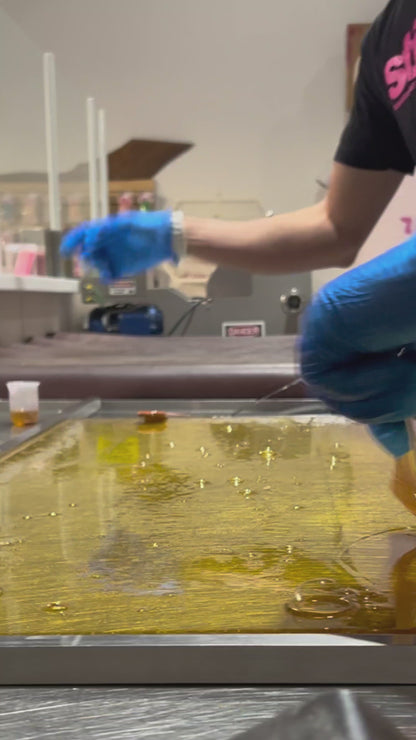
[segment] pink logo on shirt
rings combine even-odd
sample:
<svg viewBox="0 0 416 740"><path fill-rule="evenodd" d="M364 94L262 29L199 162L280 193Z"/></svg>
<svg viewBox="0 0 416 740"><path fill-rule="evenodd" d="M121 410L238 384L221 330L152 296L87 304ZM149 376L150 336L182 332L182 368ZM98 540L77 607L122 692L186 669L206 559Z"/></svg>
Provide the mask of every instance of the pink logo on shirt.
<svg viewBox="0 0 416 740"><path fill-rule="evenodd" d="M406 33L403 42L403 46L401 54L392 57L386 64L384 70L384 75L388 90L389 97L393 104L393 108L397 110L402 106L416 88L416 19L410 32Z"/></svg>

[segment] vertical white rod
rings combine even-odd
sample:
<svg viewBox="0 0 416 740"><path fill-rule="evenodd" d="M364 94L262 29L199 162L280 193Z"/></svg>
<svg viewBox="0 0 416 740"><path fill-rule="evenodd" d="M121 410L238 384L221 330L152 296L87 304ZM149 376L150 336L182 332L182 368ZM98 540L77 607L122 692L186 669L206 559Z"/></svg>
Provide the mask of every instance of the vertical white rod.
<svg viewBox="0 0 416 740"><path fill-rule="evenodd" d="M109 210L108 170L106 139L106 118L104 109L99 109L98 114L98 137L99 159L100 167L99 171L100 175L100 214L102 218L108 216Z"/></svg>
<svg viewBox="0 0 416 740"><path fill-rule="evenodd" d="M50 229L56 231L61 231L61 225L58 160L57 119L55 63L54 54L48 52L43 55L44 91L45 121L46 145L48 184L49 208L49 219Z"/></svg>
<svg viewBox="0 0 416 740"><path fill-rule="evenodd" d="M91 220L97 219L99 214L98 201L97 172L97 125L95 101L94 98L87 98L87 129L88 151L89 185L90 211L90 216Z"/></svg>

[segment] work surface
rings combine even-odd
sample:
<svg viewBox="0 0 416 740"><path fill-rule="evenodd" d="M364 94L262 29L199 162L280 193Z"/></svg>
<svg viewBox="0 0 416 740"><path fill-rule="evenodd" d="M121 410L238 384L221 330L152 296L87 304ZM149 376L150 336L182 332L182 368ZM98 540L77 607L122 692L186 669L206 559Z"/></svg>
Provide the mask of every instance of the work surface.
<svg viewBox="0 0 416 740"><path fill-rule="evenodd" d="M269 634L293 632L392 633L414 629L413 570L416 547L414 520L388 490L392 467L389 457L374 444L365 428L331 416L226 416L222 417L170 416L164 424L140 424L132 407L130 418L67 420L2 460L0 479L0 635L206 634Z"/></svg>
<svg viewBox="0 0 416 740"><path fill-rule="evenodd" d="M323 413L311 402L278 401L245 417L241 406L220 412L221 402L178 402L162 424L138 424L134 401L97 404L91 418L69 418L14 453L9 450L1 469L2 529L0 533L0 607L1 647L0 683L123 684L292 683L413 683L415 675L413 562L416 556L414 519L390 493L391 459L374 444L365 429ZM357 652L341 635L368 636ZM382 650L374 641L392 645ZM301 638L290 641L290 632Z"/></svg>
<svg viewBox="0 0 416 740"><path fill-rule="evenodd" d="M38 338L27 344L20 344L0 348L0 394L5 397L5 382L11 379L36 379L41 381L42 398L82 398L98 395L103 398L253 398L265 395L294 381L298 376L296 361L296 337L285 336L257 338L185 337L134 337L81 333L58 335L52 338ZM297 397L305 395L305 390L299 383L282 395Z"/></svg>

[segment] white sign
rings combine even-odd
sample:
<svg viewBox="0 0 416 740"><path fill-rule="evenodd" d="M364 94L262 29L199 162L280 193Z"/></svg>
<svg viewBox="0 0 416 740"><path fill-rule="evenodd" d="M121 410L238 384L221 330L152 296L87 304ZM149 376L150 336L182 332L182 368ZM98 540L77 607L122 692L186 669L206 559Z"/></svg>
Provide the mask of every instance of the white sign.
<svg viewBox="0 0 416 740"><path fill-rule="evenodd" d="M109 296L132 296L136 295L136 283L133 281L119 281L114 283L109 286Z"/></svg>

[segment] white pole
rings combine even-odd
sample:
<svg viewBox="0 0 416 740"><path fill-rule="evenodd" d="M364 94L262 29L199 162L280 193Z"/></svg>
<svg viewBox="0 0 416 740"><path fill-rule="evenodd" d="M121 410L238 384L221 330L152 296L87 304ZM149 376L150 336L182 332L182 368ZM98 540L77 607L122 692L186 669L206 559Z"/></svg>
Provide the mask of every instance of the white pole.
<svg viewBox="0 0 416 740"><path fill-rule="evenodd" d="M108 172L107 152L106 141L106 118L104 109L99 109L98 114L98 145L99 149L100 175L100 202L101 210L100 214L102 218L108 216L109 210Z"/></svg>
<svg viewBox="0 0 416 740"><path fill-rule="evenodd" d="M54 54L48 52L43 55L44 89L45 121L47 165L49 205L49 222L51 231L61 231L61 223L58 160L57 121L56 87L55 66L55 61Z"/></svg>
<svg viewBox="0 0 416 740"><path fill-rule="evenodd" d="M99 214L98 201L97 174L97 125L95 101L94 98L87 98L87 127L88 149L89 186L90 210L90 216L91 220L97 219Z"/></svg>

